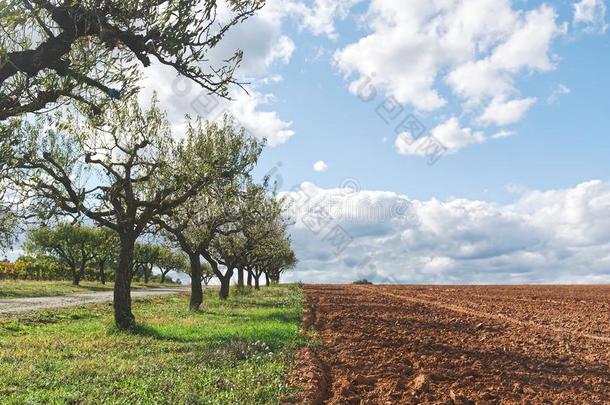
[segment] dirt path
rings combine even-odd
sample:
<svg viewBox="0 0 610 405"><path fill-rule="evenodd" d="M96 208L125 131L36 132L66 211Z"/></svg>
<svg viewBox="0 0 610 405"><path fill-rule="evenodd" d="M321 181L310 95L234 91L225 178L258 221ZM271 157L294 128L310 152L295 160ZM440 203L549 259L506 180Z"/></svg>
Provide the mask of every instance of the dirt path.
<svg viewBox="0 0 610 405"><path fill-rule="evenodd" d="M414 403L455 404L511 404L521 403L608 404L610 399L610 313L607 308L610 289L565 289L549 287L499 288L352 286L305 286L308 309L304 321L315 328L322 345L302 354L300 380L310 390L307 395L311 403L346 404L409 404Z"/></svg>
<svg viewBox="0 0 610 405"><path fill-rule="evenodd" d="M25 298L5 299L0 299L0 316L4 315L19 314L34 311L48 309L78 306L97 303L110 302L113 298L113 291L101 292L69 295L65 296ZM131 295L134 299L174 294L184 292L189 290L182 288L154 288L156 289L136 290L131 291Z"/></svg>

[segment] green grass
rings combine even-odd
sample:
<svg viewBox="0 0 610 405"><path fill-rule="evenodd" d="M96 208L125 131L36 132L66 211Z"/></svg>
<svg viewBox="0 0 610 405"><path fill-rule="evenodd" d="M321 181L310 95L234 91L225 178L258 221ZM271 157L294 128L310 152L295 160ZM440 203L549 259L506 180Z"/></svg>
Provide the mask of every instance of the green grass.
<svg viewBox="0 0 610 405"><path fill-rule="evenodd" d="M276 286L231 298L226 302L220 302L213 291L206 291L205 310L200 313L187 312L187 295L158 298L136 302L133 309L140 326L134 334L114 330L110 304L69 310L59 310L32 314L25 318L0 320L0 404L275 404L292 389L286 385L286 368L294 348L303 343L299 333L301 306L301 289L297 286Z"/></svg>
<svg viewBox="0 0 610 405"><path fill-rule="evenodd" d="M69 281L42 281L20 280L13 281L11 280L2 280L0 283L0 299L54 296L61 296L80 293L90 293L102 291L113 291L113 283L109 282L104 285L98 282L82 281L79 286L75 286ZM161 284L152 282L148 284L133 282L132 289L154 288L165 287L177 287L177 285L168 283Z"/></svg>

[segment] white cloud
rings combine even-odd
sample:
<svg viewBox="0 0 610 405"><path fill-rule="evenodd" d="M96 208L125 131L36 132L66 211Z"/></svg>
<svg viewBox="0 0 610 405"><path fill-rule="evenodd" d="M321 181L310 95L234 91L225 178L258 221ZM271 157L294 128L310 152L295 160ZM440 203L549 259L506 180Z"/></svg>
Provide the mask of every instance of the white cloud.
<svg viewBox="0 0 610 405"><path fill-rule="evenodd" d="M434 113L448 104L462 103L463 111L452 111L455 116L481 116L481 120L474 120L473 124L509 125L521 120L536 98L521 98L517 80L526 74L547 72L555 68L555 58L551 51L553 40L566 32L566 27L558 22L555 8L545 4L526 10L519 9L509 0L451 0L435 2L425 1L398 2L391 0L372 0L364 19L369 32L358 40L338 50L334 56L335 67L349 80L349 91L356 95L372 85L382 95L393 97L400 103L409 105L422 112ZM445 92L441 84L448 84L451 94Z"/></svg>
<svg viewBox="0 0 610 405"><path fill-rule="evenodd" d="M462 128L457 118L454 117L449 119L432 129L430 133L433 137L445 147L449 153L454 153L468 145L486 142L487 139L483 133L479 131L474 131L470 128ZM415 140L409 133L400 133L396 139L395 146L399 154L425 156L427 151L424 146L428 140L426 137Z"/></svg>
<svg viewBox="0 0 610 405"><path fill-rule="evenodd" d="M559 84L553 91L551 95L547 98L547 103L550 104L555 104L557 103L559 98L563 95L567 95L571 93L571 89L565 85L563 84Z"/></svg>
<svg viewBox="0 0 610 405"><path fill-rule="evenodd" d="M324 161L320 160L316 162L315 162L313 166L314 171L319 172L324 172L328 169L328 165Z"/></svg>
<svg viewBox="0 0 610 405"><path fill-rule="evenodd" d="M250 133L260 139L266 138L268 146L275 147L287 142L295 133L291 128L292 122L283 121L275 111L263 111L262 107L271 103L275 100L271 94L263 94L256 91L251 91L249 95L243 93L239 94L234 101L224 102L229 111L233 114L246 129Z"/></svg>
<svg viewBox="0 0 610 405"><path fill-rule="evenodd" d="M274 66L288 64L295 49L295 45L291 38L282 33L285 11L281 6L281 2L271 1L260 11L243 22L232 27L207 57L213 61L219 62L231 57L235 50L239 49L243 50L243 59L237 74L243 78L264 78Z"/></svg>
<svg viewBox="0 0 610 405"><path fill-rule="evenodd" d="M208 55L213 64L231 56L236 49L244 50L243 60L237 72L238 80L251 82L247 94L239 88L231 89L231 101L210 96L193 82L183 78L177 78L173 69L157 64L146 70L146 76L141 84L143 90L139 96L142 103L147 104L153 92L157 92L162 108L166 109L174 130L178 134L184 131L184 114L199 115L207 119L214 120L221 118L223 113L231 113L248 132L260 139L266 138L270 147L278 146L288 141L294 134L292 123L281 118L271 107L275 100L273 95L260 90L259 87L280 81L282 77L273 71L274 67L288 64L295 48L293 41L282 33L282 23L285 15L278 2L271 1L261 12L232 28L214 50Z"/></svg>
<svg viewBox="0 0 610 405"><path fill-rule="evenodd" d="M288 275L289 279L310 282L349 282L365 276L379 282L464 283L512 283L545 282L553 283L610 282L610 184L592 180L569 189L542 191L523 190L518 200L511 204L503 205L489 202L460 199L418 201L392 192L368 191L347 194L342 189L323 189L305 182L299 190L288 194L296 201L303 201L303 194L311 197L305 207L294 204L291 212L297 221L291 231L300 262L296 270ZM327 212L332 220L327 227L315 233L310 229L311 207L320 207ZM327 233L336 225L341 226L353 241L337 254L333 240Z"/></svg>
<svg viewBox="0 0 610 405"><path fill-rule="evenodd" d="M509 137L515 135L515 131L501 130L490 136L494 139L500 139Z"/></svg>
<svg viewBox="0 0 610 405"><path fill-rule="evenodd" d="M254 88L249 89L249 95L239 88L231 93L232 101L209 95L194 83L184 78L177 78L174 71L170 68L155 65L147 70L147 75L142 85L143 89L139 95L142 104L147 105L153 92L157 92L161 107L167 110L168 117L176 134L181 134L184 130L184 115L199 116L213 121L221 119L224 113L231 113L240 124L244 126L248 132L260 139L266 138L269 146L274 147L286 142L296 133L291 129L292 123L281 118L278 113L268 109L275 102L274 95L260 92Z"/></svg>
<svg viewBox="0 0 610 405"><path fill-rule="evenodd" d="M586 30L590 32L595 32L595 31L603 33L607 30L608 26L605 19L607 8L604 0L581 0L573 4L574 12L573 24L577 26L584 25Z"/></svg>
<svg viewBox="0 0 610 405"><path fill-rule="evenodd" d="M549 50L552 39L563 32L563 28L557 25L554 8L544 5L536 9L524 12L513 10L508 0L494 0L430 2L398 2L387 0L373 0L367 15L367 21L372 33L336 52L335 60L339 70L347 75L358 75L349 87L354 93L364 79L374 74L373 84L403 103L408 103L419 109L428 111L436 109L447 103L435 85L441 70L449 69L447 80L456 93L466 98L489 96L515 91L513 84L515 75L525 70L536 71L548 71L554 66L550 58Z"/></svg>
<svg viewBox="0 0 610 405"><path fill-rule="evenodd" d="M488 125L493 125L504 126L516 123L522 120L526 113L533 105L536 101L536 98L517 99L506 101L499 97L493 99L478 119L479 122Z"/></svg>
<svg viewBox="0 0 610 405"><path fill-rule="evenodd" d="M298 18L301 28L309 31L315 35L325 35L331 39L336 39L338 35L335 28L335 19L345 19L349 14L350 9L355 5L363 1L361 0L314 0L310 7L302 2L283 2L282 6L286 14L292 15Z"/></svg>

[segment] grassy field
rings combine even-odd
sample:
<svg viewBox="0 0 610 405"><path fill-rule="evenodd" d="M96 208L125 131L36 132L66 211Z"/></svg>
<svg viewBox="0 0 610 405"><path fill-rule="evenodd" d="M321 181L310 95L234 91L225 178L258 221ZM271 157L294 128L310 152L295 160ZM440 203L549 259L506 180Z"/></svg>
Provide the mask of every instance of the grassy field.
<svg viewBox="0 0 610 405"><path fill-rule="evenodd" d="M2 280L0 283L0 299L20 298L31 297L59 296L81 293L89 293L103 291L113 291L113 283L109 282L104 285L98 282L82 281L79 286L75 286L69 281L41 281L19 280L14 281L10 280ZM176 287L176 284L167 283L161 284L152 282L148 284L134 282L131 289L137 289L167 287Z"/></svg>
<svg viewBox="0 0 610 405"><path fill-rule="evenodd" d="M220 302L213 291L206 291L205 310L195 314L187 312L187 295L149 299L135 303L134 312L140 325L136 333L118 332L113 328L111 304L75 309L57 310L32 314L26 317L0 320L0 404L276 404L290 389L285 382L285 369L294 348L302 343L299 331L301 308L301 290L298 285L270 287L230 298L227 302Z"/></svg>

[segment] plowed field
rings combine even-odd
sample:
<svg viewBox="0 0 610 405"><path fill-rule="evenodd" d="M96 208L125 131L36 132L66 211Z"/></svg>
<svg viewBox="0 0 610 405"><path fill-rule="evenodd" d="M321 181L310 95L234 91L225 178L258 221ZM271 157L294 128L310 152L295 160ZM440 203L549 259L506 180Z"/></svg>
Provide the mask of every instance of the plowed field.
<svg viewBox="0 0 610 405"><path fill-rule="evenodd" d="M560 404L610 404L610 287L572 286L467 287L387 286L327 286L305 286L307 304L304 322L317 331L320 345L299 354L300 367L295 377L305 389L302 399L310 403L347 404L408 404L412 403L469 404L555 403Z"/></svg>

